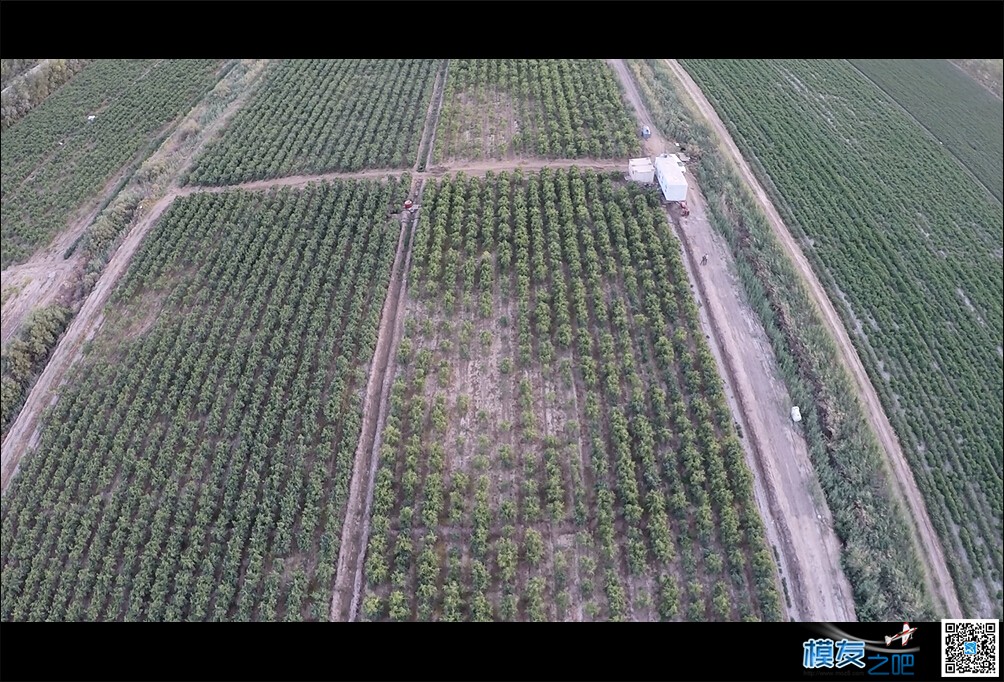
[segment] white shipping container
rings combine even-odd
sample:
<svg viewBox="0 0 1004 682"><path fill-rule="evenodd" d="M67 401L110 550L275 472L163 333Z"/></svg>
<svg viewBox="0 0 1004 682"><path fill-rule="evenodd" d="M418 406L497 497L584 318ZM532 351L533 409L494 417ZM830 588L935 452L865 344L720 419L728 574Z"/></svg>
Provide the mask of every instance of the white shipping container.
<svg viewBox="0 0 1004 682"><path fill-rule="evenodd" d="M652 183L654 180L655 169L650 159L647 158L629 159L629 178L633 181L643 183Z"/></svg>
<svg viewBox="0 0 1004 682"><path fill-rule="evenodd" d="M676 202L686 201L688 188L688 184L678 161L674 156L660 156L655 159L655 174L666 201Z"/></svg>

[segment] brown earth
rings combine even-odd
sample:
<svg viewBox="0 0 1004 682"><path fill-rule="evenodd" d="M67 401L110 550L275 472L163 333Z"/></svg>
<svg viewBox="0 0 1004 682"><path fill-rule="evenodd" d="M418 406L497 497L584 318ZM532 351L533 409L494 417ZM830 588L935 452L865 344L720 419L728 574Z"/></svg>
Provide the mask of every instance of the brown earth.
<svg viewBox="0 0 1004 682"><path fill-rule="evenodd" d="M728 245L713 231L706 216L705 199L691 176L688 202L690 217L672 220L686 256L685 262L693 282L703 324L725 381L727 399L744 435L744 447L754 478L755 497L770 541L779 554L779 567L792 600L789 615L798 620L821 621L855 621L853 593L840 565L840 544L833 529L832 519L815 476L804 438L789 418L792 402L779 375L777 364L763 328L744 299ZM648 125L653 134L645 146L651 155L669 148L655 127L623 60L611 60L642 125ZM704 254L708 255L708 265L697 265Z"/></svg>
<svg viewBox="0 0 1004 682"><path fill-rule="evenodd" d="M859 395L865 408L865 414L883 449L897 485L897 494L904 499L914 524L908 524L912 528L930 592L941 602L940 606L953 618L962 618L962 611L941 545L926 510L924 502L903 451L872 384L839 316L808 262L783 222L768 196L745 161L721 120L696 83L675 60L665 60L701 114L713 128L740 174L764 210L775 234L802 278L810 295L835 341L844 364L857 386Z"/></svg>

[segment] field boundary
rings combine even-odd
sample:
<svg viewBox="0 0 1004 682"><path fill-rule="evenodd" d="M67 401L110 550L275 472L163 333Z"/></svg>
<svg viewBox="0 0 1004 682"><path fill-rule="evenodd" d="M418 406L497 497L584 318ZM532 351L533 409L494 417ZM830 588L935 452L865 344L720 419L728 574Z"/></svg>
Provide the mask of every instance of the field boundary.
<svg viewBox="0 0 1004 682"><path fill-rule="evenodd" d="M355 456L339 551L329 621L353 621L356 617L363 574L365 552L368 538L375 477L378 463L381 434L387 411L391 383L394 373L390 365L400 339L403 323L406 270L410 261L410 239L405 239L416 223L404 212L391 277L382 309L380 327L367 383L366 393L362 409L362 427Z"/></svg>
<svg viewBox="0 0 1004 682"><path fill-rule="evenodd" d="M444 98L446 81L448 74L449 60L444 60L442 65L437 71L437 76L435 80L421 140L417 159L414 168L416 172L426 170L432 161L432 149L434 148L436 132Z"/></svg>

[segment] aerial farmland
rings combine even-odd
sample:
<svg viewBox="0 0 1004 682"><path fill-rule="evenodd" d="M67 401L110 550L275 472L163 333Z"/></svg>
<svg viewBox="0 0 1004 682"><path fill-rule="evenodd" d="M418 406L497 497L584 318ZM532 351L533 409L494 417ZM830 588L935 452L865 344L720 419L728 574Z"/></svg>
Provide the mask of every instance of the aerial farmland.
<svg viewBox="0 0 1004 682"><path fill-rule="evenodd" d="M2 458L0 462L0 620L9 621L834 621L1000 617L1003 608L1004 312L1001 99L974 60L564 60L558 59L224 60L4 60L2 64Z"/></svg>

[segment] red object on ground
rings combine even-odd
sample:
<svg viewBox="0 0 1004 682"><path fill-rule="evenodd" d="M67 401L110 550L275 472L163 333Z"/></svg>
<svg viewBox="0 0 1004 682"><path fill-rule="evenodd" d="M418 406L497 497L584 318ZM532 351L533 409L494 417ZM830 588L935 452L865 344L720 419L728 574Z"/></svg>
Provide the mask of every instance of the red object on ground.
<svg viewBox="0 0 1004 682"><path fill-rule="evenodd" d="M410 199L405 201L404 206L405 209L409 209L412 207L413 203Z"/></svg>

